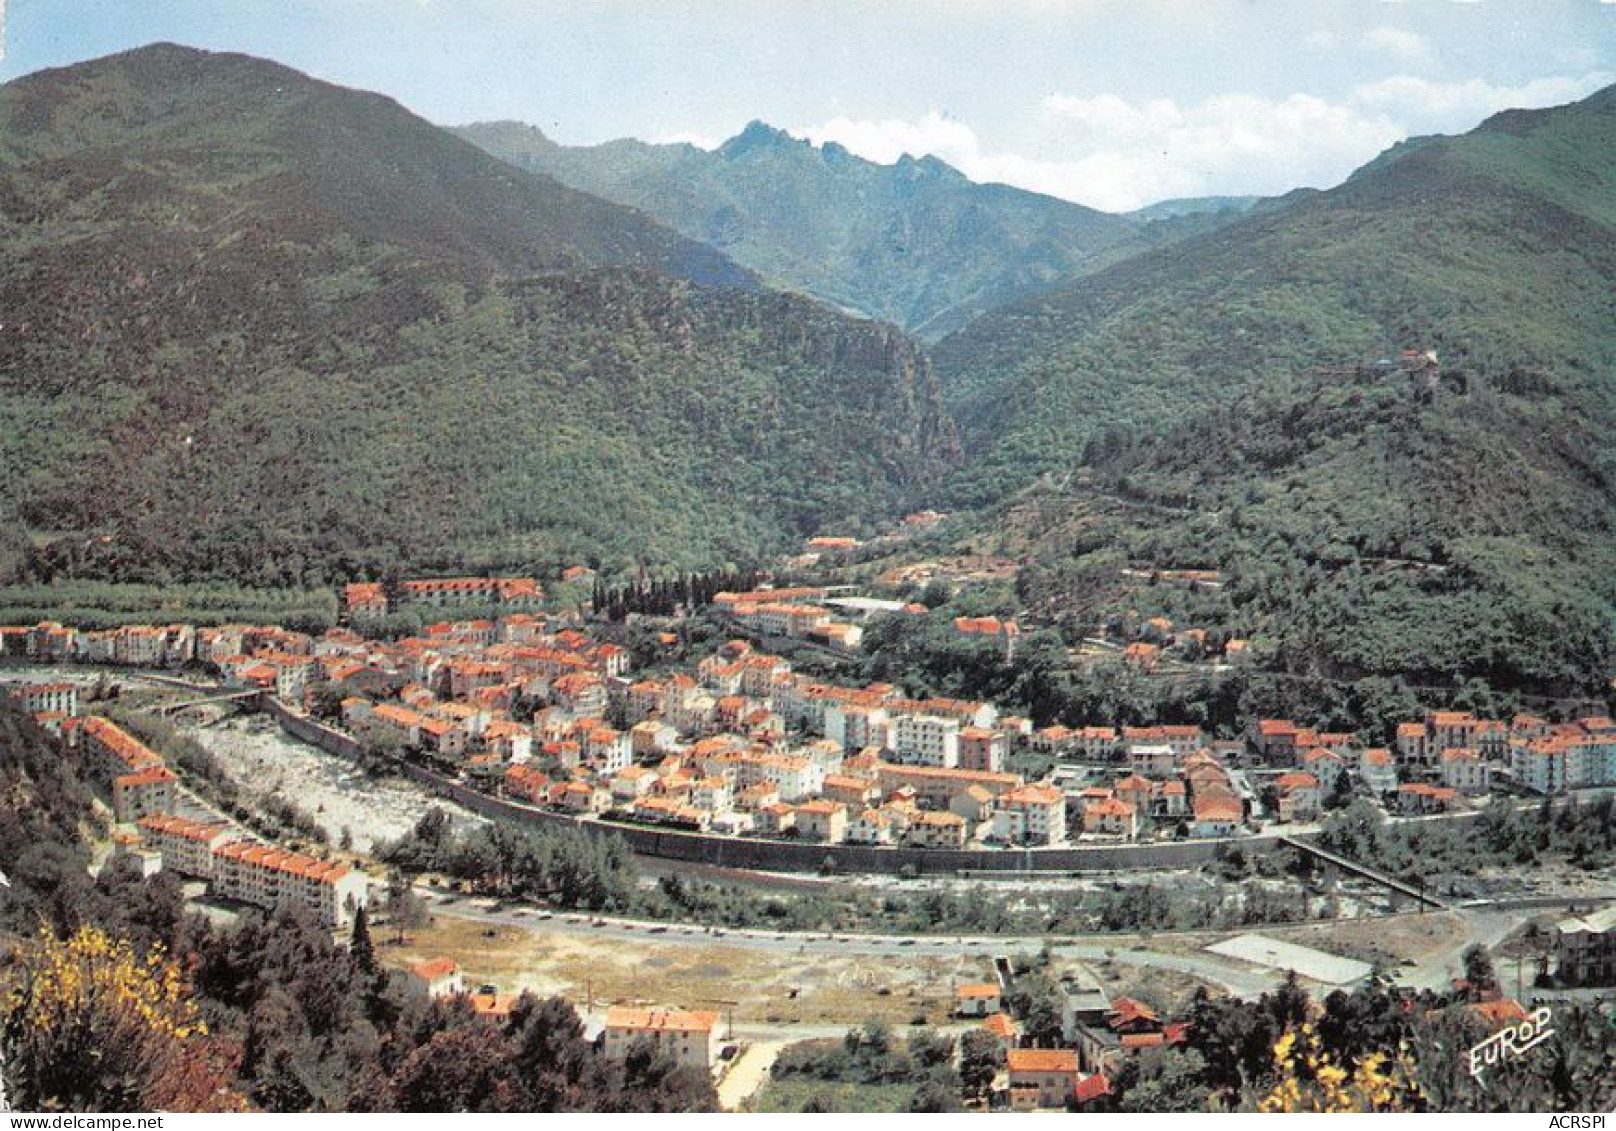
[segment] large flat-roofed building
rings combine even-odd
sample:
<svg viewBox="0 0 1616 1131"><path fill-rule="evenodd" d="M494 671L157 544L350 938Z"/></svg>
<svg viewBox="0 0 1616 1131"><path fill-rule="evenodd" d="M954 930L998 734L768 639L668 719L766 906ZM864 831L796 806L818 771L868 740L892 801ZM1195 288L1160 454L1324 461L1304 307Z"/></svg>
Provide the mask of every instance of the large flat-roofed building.
<svg viewBox="0 0 1616 1131"><path fill-rule="evenodd" d="M320 860L252 841L234 841L213 849L213 889L216 894L268 909L297 903L310 911L323 926L341 926L351 919L353 911L368 899L368 882L364 874L343 863Z"/></svg>

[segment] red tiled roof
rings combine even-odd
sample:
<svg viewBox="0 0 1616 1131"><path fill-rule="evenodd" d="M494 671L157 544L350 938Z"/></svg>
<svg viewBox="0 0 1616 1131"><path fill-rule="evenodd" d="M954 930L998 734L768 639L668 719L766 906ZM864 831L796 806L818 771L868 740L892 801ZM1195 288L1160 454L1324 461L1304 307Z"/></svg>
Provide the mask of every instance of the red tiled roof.
<svg viewBox="0 0 1616 1131"><path fill-rule="evenodd" d="M1062 1072L1077 1073L1077 1054L1075 1049L1009 1049L1006 1054L1007 1069L1012 1073L1023 1072L1033 1073Z"/></svg>

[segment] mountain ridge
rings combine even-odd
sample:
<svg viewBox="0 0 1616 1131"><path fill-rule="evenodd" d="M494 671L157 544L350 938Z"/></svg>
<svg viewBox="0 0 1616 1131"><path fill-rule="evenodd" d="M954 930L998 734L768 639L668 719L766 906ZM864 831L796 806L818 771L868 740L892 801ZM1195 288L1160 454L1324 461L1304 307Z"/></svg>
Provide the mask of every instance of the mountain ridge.
<svg viewBox="0 0 1616 1131"><path fill-rule="evenodd" d="M832 141L819 146L756 119L711 152L685 143L659 145L626 138L579 148L559 145L533 126L507 121L457 126L456 133L518 167L545 172L575 186L644 211L689 236L716 246L772 283L808 293L863 316L890 321L924 337L934 337L988 308L1077 274L1105 250L1143 237L1148 225L1007 185L977 184L939 158L905 155L889 166L859 158ZM1168 238L1171 228L1152 230L1152 241Z"/></svg>

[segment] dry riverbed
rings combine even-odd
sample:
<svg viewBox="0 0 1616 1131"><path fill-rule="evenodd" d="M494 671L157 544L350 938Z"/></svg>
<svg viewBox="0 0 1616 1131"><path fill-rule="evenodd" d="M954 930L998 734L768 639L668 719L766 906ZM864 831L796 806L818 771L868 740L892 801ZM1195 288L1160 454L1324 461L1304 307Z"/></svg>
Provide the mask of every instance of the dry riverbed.
<svg viewBox="0 0 1616 1131"><path fill-rule="evenodd" d="M309 815L325 829L335 845L345 829L351 834L354 850L366 854L379 842L398 838L412 828L429 806L436 806L450 813L457 823L478 824L483 818L440 798L419 784L397 777L373 778L349 761L292 738L258 716L239 716L212 725L182 724L181 731L208 750L248 797L279 796Z"/></svg>

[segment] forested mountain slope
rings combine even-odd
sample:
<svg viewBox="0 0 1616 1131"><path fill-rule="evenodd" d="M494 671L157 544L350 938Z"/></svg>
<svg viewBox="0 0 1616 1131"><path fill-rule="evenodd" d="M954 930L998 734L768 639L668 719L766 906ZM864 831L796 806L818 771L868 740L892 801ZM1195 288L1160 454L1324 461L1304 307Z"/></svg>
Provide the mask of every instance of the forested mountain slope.
<svg viewBox="0 0 1616 1131"><path fill-rule="evenodd" d="M936 358L971 453L980 457L967 485L986 498L1077 460L1086 441L1108 425L1157 428L1212 403L1226 403L1255 391L1300 389L1317 365L1342 366L1395 354L1401 347L1435 348L1443 359L1501 372L1513 365L1552 369L1560 396L1580 410L1608 414L1616 400L1609 375L1616 350L1616 101L1609 90L1573 107L1501 113L1470 134L1402 146L1333 190L1266 203L1238 222L1112 267L1071 286L989 314L938 345Z"/></svg>
<svg viewBox="0 0 1616 1131"><path fill-rule="evenodd" d="M809 300L767 293L723 256L626 209L507 166L377 96L333 87L266 61L162 45L20 79L0 90L0 310L0 500L34 529L96 533L96 571L129 578L218 577L267 583L311 583L400 563L473 568L600 555L612 563L691 564L754 556L828 523L875 521L933 482L958 451L926 358L894 328L847 318Z"/></svg>
<svg viewBox="0 0 1616 1131"><path fill-rule="evenodd" d="M986 317L937 351L974 461L955 486L960 498L993 501L1050 472L1039 505L1048 520L1023 548L1036 559L1023 588L1040 606L1077 621L1108 616L1131 597L1111 585L1121 564L1220 568L1230 577L1214 615L1235 633L1263 637L1280 668L1352 680L1393 673L1454 687L1473 677L1552 695L1602 692L1616 661L1616 99L1609 90L1573 107L1498 115L1470 134L1399 147L1334 190L1267 205L1229 227L1097 274L1071 290ZM1097 527L1077 521L1103 496L1135 504ZM1434 351L1438 362L1403 358L1401 350Z"/></svg>

